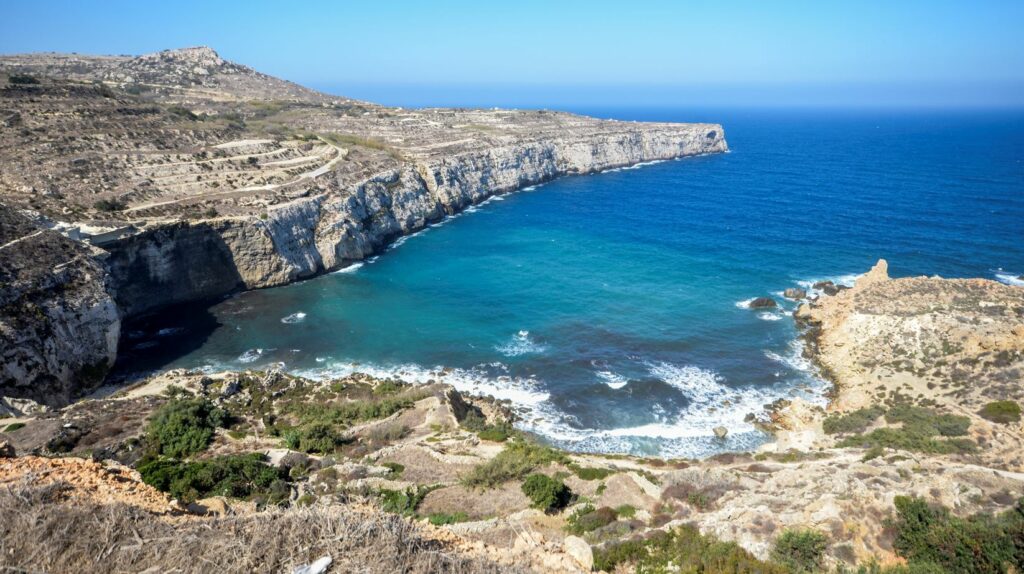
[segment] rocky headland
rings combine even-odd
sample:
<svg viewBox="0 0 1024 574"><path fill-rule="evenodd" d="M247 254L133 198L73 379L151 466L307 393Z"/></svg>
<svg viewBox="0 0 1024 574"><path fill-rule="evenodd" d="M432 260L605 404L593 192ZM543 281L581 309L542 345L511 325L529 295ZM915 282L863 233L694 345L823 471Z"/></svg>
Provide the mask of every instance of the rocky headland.
<svg viewBox="0 0 1024 574"><path fill-rule="evenodd" d="M1024 289L976 279L890 278L883 260L848 289L824 284L795 313L812 359L835 386L827 409L794 399L770 405L773 441L757 452L723 454L704 460L668 460L561 452L518 430L512 405L435 383L417 385L360 375L318 382L281 372L163 372L123 387L101 386L116 355L121 322L178 303L211 299L234 291L279 285L339 268L378 252L391 241L492 196L558 177L649 161L727 150L721 126L706 124L644 124L596 120L564 113L496 110L402 110L321 94L226 61L207 48L197 48L137 57L94 57L44 54L0 57L0 396L0 516L0 568L22 571L555 572L850 572L1013 572L1024 567L1024 437L1020 409L1024 396ZM793 288L785 297L804 300L808 293Z"/></svg>
<svg viewBox="0 0 1024 574"><path fill-rule="evenodd" d="M100 330L109 337L91 336L43 349L35 336L12 335L21 303L2 307L5 356L50 356L69 365L56 368L53 360L36 360L32 369L4 364L0 395L19 401L44 396L65 398L91 390L107 371L110 342L116 347L121 322L177 304L211 300L235 291L281 285L349 265L381 251L390 242L491 197L565 175L582 174L644 162L727 151L720 125L619 122L548 111L448 109L402 110L319 93L227 61L208 48L189 48L136 57L35 54L0 57L0 210L28 215L34 226L5 229L5 258L31 257L31 242L21 238L63 235L95 253L97 299L113 298L117 313L64 315L63 333ZM90 377L73 376L87 357ZM62 356L65 348L75 347L74 355Z"/></svg>

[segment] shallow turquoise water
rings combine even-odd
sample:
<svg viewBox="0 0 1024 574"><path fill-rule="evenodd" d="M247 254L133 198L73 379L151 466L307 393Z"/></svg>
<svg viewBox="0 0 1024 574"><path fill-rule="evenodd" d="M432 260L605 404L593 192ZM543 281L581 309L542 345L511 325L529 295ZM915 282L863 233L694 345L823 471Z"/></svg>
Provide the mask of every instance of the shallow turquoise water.
<svg viewBox="0 0 1024 574"><path fill-rule="evenodd" d="M508 398L524 409L523 427L571 449L696 456L719 451L752 448L766 439L743 418L774 399L798 395L821 402L824 386L807 367L788 313L751 311L740 304L756 296L772 295L788 310L793 308L777 294L787 287L827 278L849 282L881 257L888 258L892 275L983 276L1011 282L1024 270L1024 119L1020 114L759 112L699 114L664 111L596 111L592 114L628 119L722 121L733 152L561 180L491 201L396 244L383 255L357 267L287 287L240 294L196 316L167 315L133 336L125 357L145 365L241 369L282 363L290 370L321 378L361 370L421 381L441 378L461 388ZM711 436L716 424L731 431L725 442Z"/></svg>

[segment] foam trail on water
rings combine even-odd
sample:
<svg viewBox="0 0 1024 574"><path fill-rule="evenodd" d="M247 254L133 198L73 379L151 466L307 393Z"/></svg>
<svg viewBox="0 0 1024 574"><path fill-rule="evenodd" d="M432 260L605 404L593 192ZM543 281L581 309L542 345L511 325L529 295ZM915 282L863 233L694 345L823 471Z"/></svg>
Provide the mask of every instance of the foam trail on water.
<svg viewBox="0 0 1024 574"><path fill-rule="evenodd" d="M306 313L300 311L289 315L281 319L281 322L287 324L294 324L302 322L306 317Z"/></svg>
<svg viewBox="0 0 1024 574"><path fill-rule="evenodd" d="M511 337L509 341L501 345L495 347L496 350L509 357L514 357L529 354L535 354L542 353L547 349L546 345L540 344L532 340L529 335L529 331L522 330Z"/></svg>
<svg viewBox="0 0 1024 574"><path fill-rule="evenodd" d="M1004 271L1000 269L993 273L996 279L996 280L1007 285L1019 287L1024 287L1024 279L1021 278L1021 275Z"/></svg>
<svg viewBox="0 0 1024 574"><path fill-rule="evenodd" d="M604 384L613 389L620 389L624 387L629 383L628 379L618 374L611 371L599 371L597 374Z"/></svg>
<svg viewBox="0 0 1024 574"><path fill-rule="evenodd" d="M344 274L353 273L360 269L365 264L362 262L355 262L343 268L333 272L335 274Z"/></svg>

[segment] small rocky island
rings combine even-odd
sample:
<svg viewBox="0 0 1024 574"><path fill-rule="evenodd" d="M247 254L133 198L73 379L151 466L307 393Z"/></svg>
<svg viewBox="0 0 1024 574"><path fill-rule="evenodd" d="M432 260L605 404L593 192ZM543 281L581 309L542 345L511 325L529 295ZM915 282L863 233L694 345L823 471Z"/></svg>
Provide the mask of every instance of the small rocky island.
<svg viewBox="0 0 1024 574"><path fill-rule="evenodd" d="M243 289L278 285L341 267L378 252L392 240L489 197L567 174L585 173L650 160L726 151L721 126L705 124L643 124L595 120L565 113L488 110L404 110L327 96L223 60L209 49L197 48L137 57L93 57L41 54L0 58L0 469L0 566L19 571L437 572L851 572L1020 572L1024 535L1024 289L978 279L890 278L883 260L848 289L823 286L819 298L794 288L784 296L804 301L795 314L811 358L835 387L825 410L796 399L773 404L764 425L777 439L754 453L726 453L702 461L561 452L516 429L513 406L487 397L467 396L442 383L417 385L362 375L316 382L283 372L162 372L119 387L104 386L125 320L177 303L202 300Z"/></svg>

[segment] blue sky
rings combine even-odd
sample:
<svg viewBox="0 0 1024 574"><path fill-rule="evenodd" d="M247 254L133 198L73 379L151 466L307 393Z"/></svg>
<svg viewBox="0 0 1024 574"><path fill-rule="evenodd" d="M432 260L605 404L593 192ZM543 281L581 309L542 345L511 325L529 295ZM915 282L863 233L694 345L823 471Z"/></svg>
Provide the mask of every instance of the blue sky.
<svg viewBox="0 0 1024 574"><path fill-rule="evenodd" d="M112 54L149 52L170 47L210 45L225 57L278 76L332 92L394 104L499 105L672 105L682 102L690 105L899 106L1024 106L1024 2L991 0L977 2L938 0L645 2L561 1L496 2L448 0L429 2L188 2L59 1L3 2L0 23L0 52L52 51Z"/></svg>

